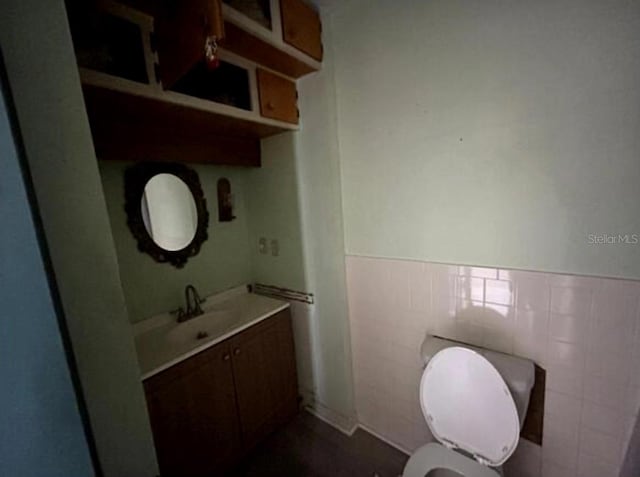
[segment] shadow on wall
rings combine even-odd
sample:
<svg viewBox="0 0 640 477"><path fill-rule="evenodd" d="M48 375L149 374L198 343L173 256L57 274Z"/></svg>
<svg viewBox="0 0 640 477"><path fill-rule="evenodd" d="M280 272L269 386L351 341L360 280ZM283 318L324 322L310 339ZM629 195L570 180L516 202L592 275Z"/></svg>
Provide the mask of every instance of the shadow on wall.
<svg viewBox="0 0 640 477"><path fill-rule="evenodd" d="M293 332L295 339L295 346L299 391L302 395L303 405L313 405L315 390L315 377L313 357L314 357L313 336L314 305L291 301L291 307Z"/></svg>
<svg viewBox="0 0 640 477"><path fill-rule="evenodd" d="M461 308L439 320L433 329L433 333L444 338L462 342L475 346L484 347L502 352L509 352L499 346L491 346L486 341L484 335L489 334L493 343L509 343L512 339L512 331L515 325L515 315L509 312L508 308L497 305L493 307L488 302L483 306L478 306L471 302L462 308Z"/></svg>
<svg viewBox="0 0 640 477"><path fill-rule="evenodd" d="M622 469L620 473L620 477L634 477L640 475L640 418L637 414L634 429L628 446L624 460Z"/></svg>

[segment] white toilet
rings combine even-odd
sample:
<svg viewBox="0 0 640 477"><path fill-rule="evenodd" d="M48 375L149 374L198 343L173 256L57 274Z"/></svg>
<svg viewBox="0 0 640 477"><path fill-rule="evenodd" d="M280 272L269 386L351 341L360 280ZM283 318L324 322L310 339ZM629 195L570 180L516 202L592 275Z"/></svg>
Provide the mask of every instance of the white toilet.
<svg viewBox="0 0 640 477"><path fill-rule="evenodd" d="M501 466L510 457L517 447L521 425L524 421L535 376L534 365L531 361L434 337L428 335L422 346L423 359L426 365L420 384L420 398L422 410L429 428L437 441L425 445L416 450L405 466L403 477L497 477L502 474Z"/></svg>

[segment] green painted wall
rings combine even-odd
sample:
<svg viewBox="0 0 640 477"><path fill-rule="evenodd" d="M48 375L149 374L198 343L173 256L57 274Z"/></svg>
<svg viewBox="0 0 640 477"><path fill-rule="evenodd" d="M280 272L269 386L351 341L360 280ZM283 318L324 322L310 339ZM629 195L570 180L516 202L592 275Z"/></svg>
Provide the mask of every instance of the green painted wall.
<svg viewBox="0 0 640 477"><path fill-rule="evenodd" d="M314 344L316 367L316 401L338 415L332 418L339 420L342 426L349 427L355 415L346 283L340 166L333 71L332 52L329 45L323 64L323 70L298 81L300 115L303 122L301 130L296 135L296 152L301 203L305 261L309 286L316 296L315 313ZM324 20L324 42L328 44L331 33L330 25Z"/></svg>
<svg viewBox="0 0 640 477"><path fill-rule="evenodd" d="M340 180L335 113L335 96L330 58L328 53L322 72L311 75L298 82L301 128L299 132L282 134L262 141L262 168L248 171L248 194L252 273L254 281L310 292L315 295L315 305L295 318L306 322L297 331L306 335L295 337L301 342L308 343L314 376L303 376L304 386L310 378L314 402L330 412L330 417L346 427L354 415L347 303L346 298ZM277 257L257 252L259 237L278 239L280 251Z"/></svg>
<svg viewBox="0 0 640 477"><path fill-rule="evenodd" d="M346 253L585 274L640 278L640 245L590 245L588 234L640 234L640 87L640 3L622 0L496 1L431 0L425 1L354 1L342 4L333 14L333 33L346 245Z"/></svg>
<svg viewBox="0 0 640 477"><path fill-rule="evenodd" d="M135 350L120 280L116 253L84 104L63 1L59 0L4 0L0 5L0 40L34 185L47 243L77 366L102 469L105 477L155 477L158 471Z"/></svg>
<svg viewBox="0 0 640 477"><path fill-rule="evenodd" d="M247 179L250 247L252 270L252 276L255 282L299 290L307 291L304 265L298 179L294 145L295 133L284 133L261 141L262 168L247 170ZM267 255L258 252L258 241L260 237L266 238L269 246L272 238L279 241L279 255L273 256L269 248Z"/></svg>
<svg viewBox="0 0 640 477"><path fill-rule="evenodd" d="M137 244L126 223L126 215L124 209L124 171L131 163L115 161L100 161L100 171L120 267L120 273L130 321L136 322L184 305L184 287L192 283L203 297L229 288L251 282L251 267L245 198L247 173L246 169L194 164L189 166L198 173L205 196L210 217L208 233L210 237L203 244L199 254L191 258L183 268L179 269L169 264L156 262L147 254L138 252ZM218 222L216 184L222 176L230 180L235 203L234 215L238 218L231 222Z"/></svg>

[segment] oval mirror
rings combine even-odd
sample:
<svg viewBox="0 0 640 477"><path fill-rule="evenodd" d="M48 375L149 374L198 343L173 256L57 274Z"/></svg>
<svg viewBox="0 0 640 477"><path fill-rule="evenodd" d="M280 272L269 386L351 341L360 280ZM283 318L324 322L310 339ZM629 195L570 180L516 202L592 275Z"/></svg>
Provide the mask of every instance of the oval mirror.
<svg viewBox="0 0 640 477"><path fill-rule="evenodd" d="M198 254L201 245L207 238L207 231L209 216L197 173L184 165L171 163L140 163L128 169L125 174L125 183L126 209L129 227L137 240L139 250L147 253L160 262L169 262L177 267L182 267L189 257Z"/></svg>
<svg viewBox="0 0 640 477"><path fill-rule="evenodd" d="M174 175L165 173L161 173L152 177L145 186L141 202L141 210L145 227L150 236L157 245L166 250L171 251L181 250L189 245L194 238L197 227L197 212L195 202L189 188L181 179Z"/></svg>

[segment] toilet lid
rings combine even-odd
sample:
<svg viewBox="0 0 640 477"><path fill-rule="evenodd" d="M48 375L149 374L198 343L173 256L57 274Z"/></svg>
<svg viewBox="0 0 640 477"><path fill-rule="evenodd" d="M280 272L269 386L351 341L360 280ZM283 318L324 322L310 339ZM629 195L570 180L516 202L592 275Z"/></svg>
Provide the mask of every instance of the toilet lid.
<svg viewBox="0 0 640 477"><path fill-rule="evenodd" d="M440 442L448 447L461 449L469 453L481 463L491 466L501 466L511 455L517 446L520 427L516 406L508 388L502 377L486 358L468 348L452 347L443 350L434 355L423 373L420 386L420 397L422 410L432 434Z"/></svg>

